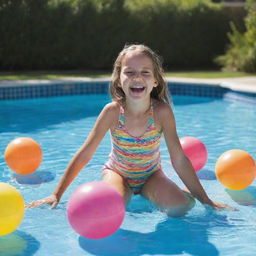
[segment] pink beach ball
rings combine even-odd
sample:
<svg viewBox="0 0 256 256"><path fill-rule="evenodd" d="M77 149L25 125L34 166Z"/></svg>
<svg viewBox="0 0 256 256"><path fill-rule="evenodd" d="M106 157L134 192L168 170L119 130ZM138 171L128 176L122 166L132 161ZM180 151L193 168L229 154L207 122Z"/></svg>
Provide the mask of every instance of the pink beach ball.
<svg viewBox="0 0 256 256"><path fill-rule="evenodd" d="M198 139L194 137L191 137L187 136L189 137L184 137L180 139L181 145L183 150L185 154L189 159L191 161L192 165L196 172L203 168L207 162L208 158L208 153L205 145Z"/></svg>
<svg viewBox="0 0 256 256"><path fill-rule="evenodd" d="M94 239L98 239L103 238L109 236L118 230L123 221L125 214L125 207L123 199L121 195L110 185L103 182L91 182L80 185L74 192L71 196L68 202L67 209L67 214L68 220L73 229L80 235L87 238Z"/></svg>

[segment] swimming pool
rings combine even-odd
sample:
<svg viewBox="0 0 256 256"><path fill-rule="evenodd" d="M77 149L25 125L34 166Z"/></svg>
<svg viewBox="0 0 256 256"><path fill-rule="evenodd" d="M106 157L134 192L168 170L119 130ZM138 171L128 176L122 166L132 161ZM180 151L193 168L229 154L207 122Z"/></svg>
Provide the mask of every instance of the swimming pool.
<svg viewBox="0 0 256 256"><path fill-rule="evenodd" d="M128 207L125 219L119 230L110 237L99 240L91 240L80 237L70 227L66 218L66 207L67 201L73 190L82 183L101 179L101 170L111 148L109 134L105 137L91 161L65 193L59 206L54 210L49 210L47 206L40 208L27 210L23 221L18 230L11 234L0 238L0 256L7 256L21 255L25 256L36 255L40 256L75 255L129 256L134 255L196 255L209 256L216 255L249 256L256 255L256 181L246 190L236 192L225 189L216 179L213 171L215 163L219 155L227 150L236 148L244 150L256 158L256 140L255 136L256 118L255 105L245 104L225 100L218 98L210 98L186 96L173 96L174 108L179 136L195 136L204 142L209 152L209 159L207 165L197 174L210 197L217 201L227 203L238 208L239 212L206 210L199 202L184 218L168 218L147 201L139 196L134 196ZM110 99L106 94L88 95L33 99L0 101L0 181L10 183L19 189L27 202L49 195L54 189L57 183L70 159L89 133L100 110ZM40 143L44 153L43 163L35 173L28 176L13 175L4 162L3 155L6 146L13 138L22 136L32 137ZM170 163L166 146L163 142L161 146L163 168L167 175L177 183L182 186Z"/></svg>

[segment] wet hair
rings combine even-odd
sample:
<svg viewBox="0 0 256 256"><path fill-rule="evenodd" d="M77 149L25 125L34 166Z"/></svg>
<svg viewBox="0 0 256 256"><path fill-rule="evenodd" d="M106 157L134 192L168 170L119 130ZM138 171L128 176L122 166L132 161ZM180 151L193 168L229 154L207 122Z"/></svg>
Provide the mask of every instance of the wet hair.
<svg viewBox="0 0 256 256"><path fill-rule="evenodd" d="M169 95L167 84L164 75L161 58L152 50L148 47L142 44L133 44L129 45L125 45L124 49L120 52L114 64L112 76L112 81L110 84L110 93L113 101L115 101L122 105L124 104L125 99L125 95L120 85L120 75L122 67L122 64L124 57L133 52L139 53L143 54L151 59L153 64L153 70L154 76L158 84L151 92L151 98L170 104Z"/></svg>

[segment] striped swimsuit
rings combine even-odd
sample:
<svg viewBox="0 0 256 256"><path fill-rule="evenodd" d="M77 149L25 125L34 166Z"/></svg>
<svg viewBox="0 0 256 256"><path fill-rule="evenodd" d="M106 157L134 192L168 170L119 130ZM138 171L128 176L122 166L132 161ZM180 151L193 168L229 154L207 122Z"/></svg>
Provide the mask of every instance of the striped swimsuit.
<svg viewBox="0 0 256 256"><path fill-rule="evenodd" d="M129 134L125 127L125 120L124 111L123 107L120 107L119 121L119 125L111 132L112 142L112 151L109 157L109 161L105 165L104 169L109 169L114 171L118 173L125 178L129 186L132 190L134 194L138 194L141 190L146 181L152 174L161 169L160 150L159 150L162 132L161 134L155 126L153 112L153 106L151 103L150 112L150 116L148 120L148 126L145 132L142 136L138 137L133 136Z"/></svg>

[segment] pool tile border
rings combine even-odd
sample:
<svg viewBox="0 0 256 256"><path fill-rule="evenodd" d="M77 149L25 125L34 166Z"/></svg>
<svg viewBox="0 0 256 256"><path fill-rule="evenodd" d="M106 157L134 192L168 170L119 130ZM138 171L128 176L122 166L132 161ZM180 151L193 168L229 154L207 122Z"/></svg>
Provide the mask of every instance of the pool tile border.
<svg viewBox="0 0 256 256"><path fill-rule="evenodd" d="M38 84L33 84L22 86L16 86L0 87L0 100L20 99L31 98L47 97L62 96L72 95L91 94L103 94L108 92L108 84L105 82L95 82L92 81L88 82L84 82L62 83L42 84L36 85Z"/></svg>
<svg viewBox="0 0 256 256"><path fill-rule="evenodd" d="M22 99L33 98L45 97L64 96L71 95L94 94L104 94L108 93L109 87L109 80L102 81L65 81L49 82L41 83L19 84L4 86L0 86L0 100ZM230 88L224 87L217 84L204 84L195 82L191 83L172 81L168 81L168 85L169 89L173 95L187 95L203 97L216 97L245 102L251 104L256 104L256 93L250 92L235 91Z"/></svg>
<svg viewBox="0 0 256 256"><path fill-rule="evenodd" d="M225 88L215 85L207 84L202 85L202 84L192 83L174 82L169 82L168 85L169 89L173 95L187 95L203 97L223 97L223 96L228 90L229 89Z"/></svg>

